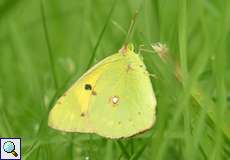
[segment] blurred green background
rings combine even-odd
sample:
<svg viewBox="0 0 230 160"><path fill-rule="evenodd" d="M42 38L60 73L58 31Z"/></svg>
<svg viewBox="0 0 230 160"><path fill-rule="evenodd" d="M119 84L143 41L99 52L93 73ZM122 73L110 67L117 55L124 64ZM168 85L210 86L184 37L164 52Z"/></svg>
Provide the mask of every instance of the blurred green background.
<svg viewBox="0 0 230 160"><path fill-rule="evenodd" d="M0 0L0 137L22 137L22 144L23 160L117 160L121 159L156 160L225 160L230 159L230 56L230 0L224 0L102 0L49 0L45 1L19 0ZM85 134L73 134L56 131L47 127L47 116L56 96L62 94L70 79L77 79L87 70L89 66L118 51L124 42L131 19L137 9L139 13L131 41L135 44L136 48L140 45L144 44L148 50L152 50L149 44L157 42L165 43L169 49L171 60L166 62L161 59L156 53L142 52L145 63L150 73L156 76L152 81L158 102L157 119L156 125L149 131L141 135L126 139L116 140L106 139L97 135ZM175 77L175 72L179 72L180 67L180 80Z"/></svg>

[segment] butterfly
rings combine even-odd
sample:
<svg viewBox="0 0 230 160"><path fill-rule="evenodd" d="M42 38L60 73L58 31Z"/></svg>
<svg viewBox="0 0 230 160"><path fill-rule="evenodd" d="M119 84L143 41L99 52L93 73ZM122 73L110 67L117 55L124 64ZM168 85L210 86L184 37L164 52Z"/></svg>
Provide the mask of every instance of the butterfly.
<svg viewBox="0 0 230 160"><path fill-rule="evenodd" d="M104 59L90 69L77 80L57 101L49 113L48 124L51 127L58 130L69 132L94 133L107 138L124 138L132 136L150 129L154 125L156 118L156 100L149 74L143 61L139 54L135 54L133 44L126 45L116 53Z"/></svg>

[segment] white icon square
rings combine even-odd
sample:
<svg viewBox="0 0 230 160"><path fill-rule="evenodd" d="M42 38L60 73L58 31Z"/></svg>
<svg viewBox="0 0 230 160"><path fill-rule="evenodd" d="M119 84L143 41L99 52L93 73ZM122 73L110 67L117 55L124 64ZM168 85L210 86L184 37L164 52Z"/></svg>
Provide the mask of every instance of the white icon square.
<svg viewBox="0 0 230 160"><path fill-rule="evenodd" d="M0 156L0 160L21 160L21 139L19 138L0 138L1 152Z"/></svg>

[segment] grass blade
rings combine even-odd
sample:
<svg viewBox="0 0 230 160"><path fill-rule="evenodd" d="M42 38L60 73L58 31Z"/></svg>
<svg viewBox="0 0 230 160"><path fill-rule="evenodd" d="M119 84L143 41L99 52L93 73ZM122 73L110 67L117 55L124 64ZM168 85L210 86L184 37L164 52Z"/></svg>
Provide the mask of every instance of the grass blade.
<svg viewBox="0 0 230 160"><path fill-rule="evenodd" d="M102 41L103 36L109 23L112 16L114 10L116 6L117 0L114 0L112 4L112 6L106 20L102 30L99 36L95 46L93 50L92 55L87 66L87 69L89 69L93 63L94 59L95 59L96 53L101 41Z"/></svg>
<svg viewBox="0 0 230 160"><path fill-rule="evenodd" d="M128 159L130 158L130 156L128 152L123 144L120 140L118 140L116 141L124 156Z"/></svg>
<svg viewBox="0 0 230 160"><path fill-rule="evenodd" d="M46 18L45 9L45 5L43 0L40 0L40 8L41 12L42 22L44 33L45 38L47 46L49 58L51 70L53 76L55 89L57 90L58 88L58 84L57 73L56 73L54 60L51 44L48 32L48 27Z"/></svg>
<svg viewBox="0 0 230 160"><path fill-rule="evenodd" d="M138 160L141 156L147 147L151 142L153 136L153 132L152 135L148 138L146 140L144 144L140 147L138 151L137 151L131 156L130 160Z"/></svg>

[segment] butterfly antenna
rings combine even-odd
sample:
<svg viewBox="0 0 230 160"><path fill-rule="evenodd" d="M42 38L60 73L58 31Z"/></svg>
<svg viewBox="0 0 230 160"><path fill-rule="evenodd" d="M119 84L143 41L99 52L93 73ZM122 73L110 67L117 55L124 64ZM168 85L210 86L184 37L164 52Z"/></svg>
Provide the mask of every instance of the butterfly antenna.
<svg viewBox="0 0 230 160"><path fill-rule="evenodd" d="M137 15L138 15L138 11L136 11L133 16L130 24L126 39L125 40L124 45L127 45L130 40L132 33L133 32L136 21Z"/></svg>

